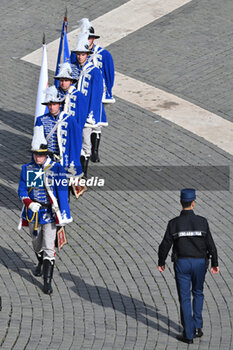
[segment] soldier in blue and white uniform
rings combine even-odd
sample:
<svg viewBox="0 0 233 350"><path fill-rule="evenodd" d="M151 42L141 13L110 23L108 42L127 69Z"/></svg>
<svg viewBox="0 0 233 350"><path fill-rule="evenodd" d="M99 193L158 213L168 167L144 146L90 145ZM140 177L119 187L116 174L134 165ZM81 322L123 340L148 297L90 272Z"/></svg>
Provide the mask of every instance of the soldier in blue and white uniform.
<svg viewBox="0 0 233 350"><path fill-rule="evenodd" d="M59 71L57 75L53 77L58 80L59 84L58 91L61 98L64 98L61 108L65 113L70 115L75 116L75 106L77 102L77 98L76 94L77 90L75 86L75 84L76 80L73 78L72 74L72 70L71 66L69 62L66 62L59 65Z"/></svg>
<svg viewBox="0 0 233 350"><path fill-rule="evenodd" d="M103 76L104 84L104 91L102 101L104 103L115 103L115 99L112 94L112 90L114 83L115 74L114 63L112 56L108 50L102 48L101 46L94 44L94 40L100 38L100 36L96 34L93 27L91 22L87 18L83 18L80 22L81 28L81 32L84 33L88 32L89 48L92 52L92 55L89 56L88 61L92 61L94 65L100 69ZM76 61L75 53L71 51L71 63L75 63Z"/></svg>
<svg viewBox="0 0 233 350"><path fill-rule="evenodd" d="M85 94L87 98L87 119L86 119L83 131L83 142L81 156L81 162L83 167L84 175L87 178L87 173L88 163L91 153L91 141L90 137L92 130L97 128L102 125L108 125L106 116L102 101L103 89L103 78L100 70L96 67L90 62L88 62L88 57L91 53L91 50L89 48L88 33L83 33L78 35L76 47L73 51L76 55L76 60L72 67L73 72L73 76L78 80L77 86L77 90Z"/></svg>
<svg viewBox="0 0 233 350"><path fill-rule="evenodd" d="M58 79L59 83L58 91L61 98L65 98L61 106L62 111L66 114L71 115L77 119L78 125L82 130L84 126L87 116L87 107L88 107L86 95L82 92L77 90L76 84L77 80L73 77L72 68L70 63L66 62L61 64L59 68L59 73L53 78Z"/></svg>
<svg viewBox="0 0 233 350"><path fill-rule="evenodd" d="M115 103L115 99L112 94L112 90L114 83L115 73L114 64L112 56L109 51L103 48L98 45L94 44L94 40L100 38L100 36L96 34L92 25L87 18L84 18L80 21L82 33L87 32L89 33L88 39L89 41L89 47L92 51L92 54L88 58L89 61L93 62L94 66L100 69L103 77L104 90L103 93L102 101L105 105ZM91 139L92 146L91 159L92 162L100 162L99 153L99 147L101 136L101 126L92 130ZM75 57L73 53L71 55L71 63L75 62Z"/></svg>
<svg viewBox="0 0 233 350"><path fill-rule="evenodd" d="M59 164L52 161L48 154L47 142L42 134L35 134L32 141L32 147L33 157L31 162L22 166L18 190L18 194L23 203L23 207L19 229L23 226L29 226L30 233L32 238L32 244L38 260L38 264L34 273L37 277L42 275L42 267L43 265L44 286L43 291L47 294L52 294L52 288L51 284L55 260L55 243L57 226L63 226L73 221L70 212L68 197L68 187L66 175L63 167Z"/></svg>
<svg viewBox="0 0 233 350"><path fill-rule="evenodd" d="M49 112L44 115L37 118L35 123L34 134L40 135L41 134L45 136L48 146L48 150L53 153L54 160L58 161L64 168L68 178L72 178L74 182L79 179L83 175L82 168L80 161L80 156L82 145L82 133L74 117L65 113L60 111L61 105L65 98L60 96L58 91L54 85L46 89L45 99L43 103L48 106Z"/></svg>
<svg viewBox="0 0 233 350"><path fill-rule="evenodd" d="M86 121L88 110L88 103L87 96L82 92L77 90L75 83L78 81L73 77L72 68L70 63L66 62L61 64L59 68L59 73L53 78L58 79L59 83L58 91L61 98L65 98L61 105L61 110L65 113L74 117L77 122L77 124L79 131L79 135L82 135L84 125ZM84 193L88 187L77 184L70 187L71 192L75 195L76 199L77 198ZM79 141L78 146L79 147L78 151L81 152L80 144L82 146L82 136Z"/></svg>

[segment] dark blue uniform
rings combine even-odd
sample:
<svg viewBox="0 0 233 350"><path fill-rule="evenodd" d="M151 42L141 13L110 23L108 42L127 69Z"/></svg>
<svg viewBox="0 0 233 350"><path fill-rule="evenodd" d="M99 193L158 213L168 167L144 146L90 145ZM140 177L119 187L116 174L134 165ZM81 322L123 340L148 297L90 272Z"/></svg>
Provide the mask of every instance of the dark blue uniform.
<svg viewBox="0 0 233 350"><path fill-rule="evenodd" d="M211 234L207 220L203 217L194 214L193 210L182 210L180 216L169 221L165 235L159 247L159 266L164 266L169 250L173 245L172 260L174 263L174 267L181 312L181 321L185 331L185 335L187 339L193 339L194 335L194 330L202 328L202 312L204 296L203 291L204 282L209 258L211 257L211 261L212 267L217 267L218 263L217 250ZM191 287L193 298L193 305L191 299L190 287Z"/></svg>

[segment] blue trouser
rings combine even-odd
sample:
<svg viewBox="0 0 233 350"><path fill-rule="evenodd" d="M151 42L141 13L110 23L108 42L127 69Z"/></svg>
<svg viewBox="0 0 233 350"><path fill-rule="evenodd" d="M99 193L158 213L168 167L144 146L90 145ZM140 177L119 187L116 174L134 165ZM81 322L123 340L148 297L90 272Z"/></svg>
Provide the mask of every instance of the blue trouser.
<svg viewBox="0 0 233 350"><path fill-rule="evenodd" d="M180 258L174 265L177 287L180 305L181 313L181 321L185 331L186 339L193 339L194 333L194 328L202 328L203 324L202 315L203 303L204 299L203 290L206 271L206 260L204 259ZM193 302L191 305L191 291L192 290Z"/></svg>

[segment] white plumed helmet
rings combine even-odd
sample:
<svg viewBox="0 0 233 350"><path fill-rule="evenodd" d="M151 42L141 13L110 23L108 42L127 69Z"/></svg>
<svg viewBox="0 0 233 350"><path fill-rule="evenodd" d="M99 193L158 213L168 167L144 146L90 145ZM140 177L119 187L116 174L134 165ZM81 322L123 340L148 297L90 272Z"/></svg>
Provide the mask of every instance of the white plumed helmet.
<svg viewBox="0 0 233 350"><path fill-rule="evenodd" d="M95 33L92 23L87 19L89 18L84 18L82 19L78 22L81 27L81 31L82 33L87 32L88 32L89 36L90 39L92 37L96 39L100 38L100 36L95 34Z"/></svg>
<svg viewBox="0 0 233 350"><path fill-rule="evenodd" d="M67 78L65 79L75 80L75 79L72 74L72 68L70 63L68 62L66 62L59 65L59 73L54 78L56 79L65 78L63 79Z"/></svg>
<svg viewBox="0 0 233 350"><path fill-rule="evenodd" d="M93 52L89 49L88 32L84 32L86 33L82 33L77 36L77 40L76 47L72 52L79 52L91 54Z"/></svg>
<svg viewBox="0 0 233 350"><path fill-rule="evenodd" d="M61 97L56 87L54 85L49 87L44 91L45 93L45 98L44 102L41 103L44 105L46 105L51 102L60 103L64 101L65 97Z"/></svg>

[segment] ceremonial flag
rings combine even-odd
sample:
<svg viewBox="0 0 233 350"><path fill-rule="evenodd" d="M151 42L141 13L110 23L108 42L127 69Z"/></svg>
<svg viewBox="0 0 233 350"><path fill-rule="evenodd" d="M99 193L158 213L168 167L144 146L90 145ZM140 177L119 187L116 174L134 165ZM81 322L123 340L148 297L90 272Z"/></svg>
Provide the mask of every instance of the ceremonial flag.
<svg viewBox="0 0 233 350"><path fill-rule="evenodd" d="M56 72L55 77L59 72L59 65L63 63L68 62L70 63L70 56L68 43L67 32L67 27L68 23L67 18L67 10L66 8L65 16L63 22L62 30L61 35L58 53L57 63L56 68ZM54 80L54 84L58 89L59 84L59 80L57 79Z"/></svg>
<svg viewBox="0 0 233 350"><path fill-rule="evenodd" d="M45 95L45 90L48 86L48 73L47 54L47 50L45 40L45 34L43 34L43 48L42 61L40 73L39 82L38 87L36 104L35 113L35 123L37 118L37 117L42 115L46 112L47 106L40 104L44 101Z"/></svg>

